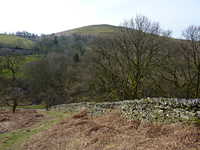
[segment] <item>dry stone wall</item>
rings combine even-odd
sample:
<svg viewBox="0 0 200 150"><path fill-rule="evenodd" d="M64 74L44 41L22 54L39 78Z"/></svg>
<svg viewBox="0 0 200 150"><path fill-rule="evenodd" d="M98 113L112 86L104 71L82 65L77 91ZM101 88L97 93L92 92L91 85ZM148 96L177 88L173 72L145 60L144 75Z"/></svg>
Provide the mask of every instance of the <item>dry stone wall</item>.
<svg viewBox="0 0 200 150"><path fill-rule="evenodd" d="M72 113L77 112L84 109L87 109L87 112L89 116L96 117L102 115L107 112L116 109L127 116L127 117L135 119L142 121L150 122L154 122L164 124L175 124L179 123L184 120L191 121L196 120L194 121L200 120L200 99L189 99L189 100L173 98L148 98L144 99L128 100L123 101L113 102L95 103L91 102L79 103L65 104L52 106L49 111L60 111Z"/></svg>

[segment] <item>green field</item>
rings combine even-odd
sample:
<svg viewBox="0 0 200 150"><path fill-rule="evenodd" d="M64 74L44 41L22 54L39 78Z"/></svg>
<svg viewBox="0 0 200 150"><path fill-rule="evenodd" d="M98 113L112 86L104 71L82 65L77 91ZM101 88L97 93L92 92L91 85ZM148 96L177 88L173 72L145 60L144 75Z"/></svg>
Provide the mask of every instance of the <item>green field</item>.
<svg viewBox="0 0 200 150"><path fill-rule="evenodd" d="M39 57L35 57L31 55L27 55L26 57L25 55L26 62L24 63L27 63L37 61L43 59Z"/></svg>
<svg viewBox="0 0 200 150"><path fill-rule="evenodd" d="M17 40L21 40L22 42L22 46L20 48L26 49L30 49L31 45L33 45L36 43L25 38L20 37L13 35L0 34L0 44L6 45L10 45L8 46L11 47L15 48L17 44Z"/></svg>
<svg viewBox="0 0 200 150"><path fill-rule="evenodd" d="M56 36L67 35L67 36L73 34L73 33L81 35L94 35L105 34L105 33L109 34L113 34L115 30L116 29L120 27L109 25L103 24L101 25L94 25L82 27L74 29L61 32L57 33L55 33Z"/></svg>
<svg viewBox="0 0 200 150"><path fill-rule="evenodd" d="M45 105L43 104L39 104L41 105L37 105L23 106L17 106L17 110L18 108L29 109L46 109ZM0 108L1 109L12 109L12 107L4 106L6 107L3 106L1 107Z"/></svg>

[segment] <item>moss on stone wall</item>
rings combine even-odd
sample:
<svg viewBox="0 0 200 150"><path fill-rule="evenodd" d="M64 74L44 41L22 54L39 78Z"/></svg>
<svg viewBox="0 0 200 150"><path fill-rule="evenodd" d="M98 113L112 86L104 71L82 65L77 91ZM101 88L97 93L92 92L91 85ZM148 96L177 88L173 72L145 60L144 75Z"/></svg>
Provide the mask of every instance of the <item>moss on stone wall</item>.
<svg viewBox="0 0 200 150"><path fill-rule="evenodd" d="M159 123L164 124L175 124L180 122L183 120L191 121L195 119L195 120L199 120L200 118L200 99L189 99L189 100L173 98L147 98L145 99L141 99L121 101L116 102L90 103L92 102L84 103L76 103L68 104L56 105L51 107L50 111L60 111L72 113L77 112L84 109L87 109L87 112L89 116L96 117L102 115L108 111L112 111L115 109L119 110L128 117L142 121Z"/></svg>

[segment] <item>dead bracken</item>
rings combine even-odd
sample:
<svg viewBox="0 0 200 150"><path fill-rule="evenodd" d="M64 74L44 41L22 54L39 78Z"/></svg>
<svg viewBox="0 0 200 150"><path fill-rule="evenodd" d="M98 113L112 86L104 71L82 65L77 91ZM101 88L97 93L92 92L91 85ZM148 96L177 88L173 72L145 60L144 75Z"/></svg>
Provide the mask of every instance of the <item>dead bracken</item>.
<svg viewBox="0 0 200 150"><path fill-rule="evenodd" d="M36 110L21 110L17 109L16 112L17 113L13 113L11 109L0 109L0 133L2 133L9 132L14 130L28 127L36 124L43 120L45 118L42 114L38 114Z"/></svg>
<svg viewBox="0 0 200 150"><path fill-rule="evenodd" d="M109 112L102 116L95 118L88 116L86 110L84 110L74 114L73 114L68 118L62 120L53 126L41 132L34 137L27 141L21 145L23 148L31 150L36 149L48 150L61 149L63 148L69 150L75 149L82 150L92 150L96 149L100 150L107 149L131 150L138 149L142 150L149 149L185 149L189 149L193 150L200 149L200 130L199 126L192 125L188 128L184 129L180 127L168 126L143 122L126 118L120 115L118 111Z"/></svg>

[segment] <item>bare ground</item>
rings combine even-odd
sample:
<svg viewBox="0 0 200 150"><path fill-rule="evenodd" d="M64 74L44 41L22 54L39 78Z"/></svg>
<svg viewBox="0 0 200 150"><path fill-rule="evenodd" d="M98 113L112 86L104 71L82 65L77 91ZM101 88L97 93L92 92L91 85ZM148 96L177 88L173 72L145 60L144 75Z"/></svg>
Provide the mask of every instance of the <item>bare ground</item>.
<svg viewBox="0 0 200 150"><path fill-rule="evenodd" d="M14 130L28 127L36 124L41 121L45 119L45 118L42 114L38 114L36 110L21 110L17 109L15 113L12 113L12 109L0 109L0 133L4 133L9 132Z"/></svg>
<svg viewBox="0 0 200 150"><path fill-rule="evenodd" d="M164 126L156 124L142 122L135 120L128 119L120 115L119 111L114 111L106 114L102 116L96 118L92 118L87 115L86 110L77 113L72 115L68 118L61 121L55 125L41 132L31 139L26 141L22 146L26 149L33 150L37 149L44 150L58 150L63 148L69 150L104 150L108 149L121 150L154 150L159 149L166 150L175 150L184 149L195 150L200 149L200 130L199 126L192 125L186 129L178 127L168 126Z"/></svg>

